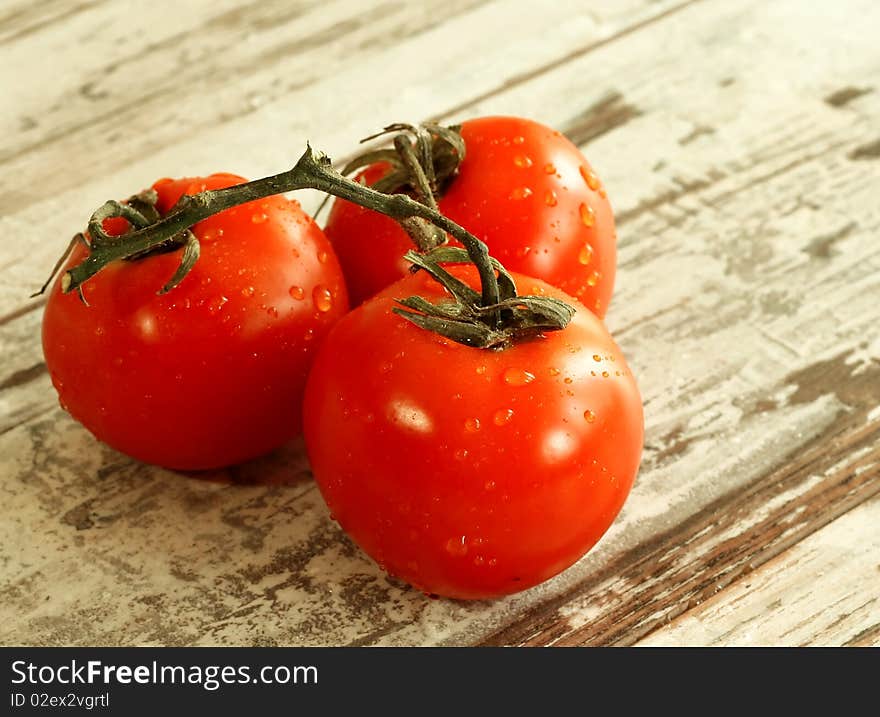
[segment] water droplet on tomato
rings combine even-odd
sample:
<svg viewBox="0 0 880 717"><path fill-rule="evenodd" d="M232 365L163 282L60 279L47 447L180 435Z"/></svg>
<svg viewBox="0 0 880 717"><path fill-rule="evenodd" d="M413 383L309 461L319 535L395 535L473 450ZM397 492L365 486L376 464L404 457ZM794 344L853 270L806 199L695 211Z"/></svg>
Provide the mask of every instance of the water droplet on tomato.
<svg viewBox="0 0 880 717"><path fill-rule="evenodd" d="M208 304L208 308L209 312L213 314L219 312L223 307L228 301L228 297L221 295L213 300Z"/></svg>
<svg viewBox="0 0 880 717"><path fill-rule="evenodd" d="M251 217L252 223L256 224L260 224L265 222L269 218L265 212L255 212Z"/></svg>
<svg viewBox="0 0 880 717"><path fill-rule="evenodd" d="M329 257L329 256L328 252L324 251L320 251L317 255L318 262L323 264L327 262Z"/></svg>
<svg viewBox="0 0 880 717"><path fill-rule="evenodd" d="M274 318L278 318L279 314L277 308L273 306L266 308L267 313Z"/></svg>
<svg viewBox="0 0 880 717"><path fill-rule="evenodd" d="M593 254L593 247L589 244L585 244L581 249L579 253L578 258L579 263L585 266L589 264L592 260Z"/></svg>
<svg viewBox="0 0 880 717"><path fill-rule="evenodd" d="M529 156L525 155L516 155L513 160L515 165L520 168L528 168L533 165L533 161Z"/></svg>
<svg viewBox="0 0 880 717"><path fill-rule="evenodd" d="M493 566L497 565L497 559L493 558L488 561L489 566Z"/></svg>
<svg viewBox="0 0 880 717"><path fill-rule="evenodd" d="M321 285L316 285L312 293L315 306L320 312L328 312L332 308L333 302L332 294L329 289Z"/></svg>
<svg viewBox="0 0 880 717"><path fill-rule="evenodd" d="M468 455L467 449L461 448L455 451L454 454L455 459L460 461L465 459Z"/></svg>
<svg viewBox="0 0 880 717"><path fill-rule="evenodd" d="M583 414L585 419L588 423L594 423L596 419L595 413L592 410L586 409Z"/></svg>
<svg viewBox="0 0 880 717"><path fill-rule="evenodd" d="M289 289L289 294L293 299L298 300L302 300L305 295L304 289L300 286L296 285L292 285Z"/></svg>
<svg viewBox="0 0 880 717"><path fill-rule="evenodd" d="M602 359L600 355L596 354L595 353L592 357L595 362L601 362Z"/></svg>
<svg viewBox="0 0 880 717"><path fill-rule="evenodd" d="M595 286L601 278L600 272L594 270L587 279L587 284L591 287Z"/></svg>
<svg viewBox="0 0 880 717"><path fill-rule="evenodd" d="M493 421L496 426L501 426L505 425L510 421L514 414L513 409L500 409L494 413L493 417Z"/></svg>
<svg viewBox="0 0 880 717"><path fill-rule="evenodd" d="M255 288L252 286L247 286L249 287L244 287L241 291L242 296L246 297L250 297L254 296L255 292Z"/></svg>
<svg viewBox="0 0 880 717"><path fill-rule="evenodd" d="M602 377L604 378L608 378L610 374L609 373L608 371L603 371L602 373Z"/></svg>
<svg viewBox="0 0 880 717"><path fill-rule="evenodd" d="M549 367L548 371L551 376L557 376L561 373L559 369L554 367Z"/></svg>
<svg viewBox="0 0 880 717"><path fill-rule="evenodd" d="M478 365L475 370L478 375L483 375L486 373L487 369L486 365Z"/></svg>
<svg viewBox="0 0 880 717"><path fill-rule="evenodd" d="M213 241L223 236L224 230L221 228L213 229L215 228L209 228L200 233L199 238L202 241Z"/></svg>
<svg viewBox="0 0 880 717"><path fill-rule="evenodd" d="M513 386L523 386L535 380L535 375L532 373L522 369L513 367L505 370L503 374L503 379L506 384Z"/></svg>
<svg viewBox="0 0 880 717"><path fill-rule="evenodd" d="M532 190L527 187L520 187L513 189L508 197L512 200L522 200L532 195Z"/></svg>
<svg viewBox="0 0 880 717"><path fill-rule="evenodd" d="M465 430L470 433L474 433L480 430L481 424L479 418L467 418L464 423Z"/></svg>
<svg viewBox="0 0 880 717"><path fill-rule="evenodd" d="M552 207L557 206L558 202L557 196L555 191L551 190L546 190L544 197L544 201L546 205Z"/></svg>
<svg viewBox="0 0 880 717"><path fill-rule="evenodd" d="M595 191L600 185L598 177L585 166L581 165L579 170L582 177L590 189Z"/></svg>
<svg viewBox="0 0 880 717"><path fill-rule="evenodd" d="M460 557L466 555L468 550L467 543L467 537L463 534L462 536L450 538L446 543L445 547L447 552L454 556Z"/></svg>
<svg viewBox="0 0 880 717"><path fill-rule="evenodd" d="M556 169L555 165L551 163L548 163L544 165L543 169L546 174L550 175L555 174L557 170Z"/></svg>
<svg viewBox="0 0 880 717"><path fill-rule="evenodd" d="M524 144L525 140L526 139L522 136L515 136L512 140L513 143L519 145Z"/></svg>
<svg viewBox="0 0 880 717"><path fill-rule="evenodd" d="M496 486L496 482L493 480L489 480L485 482L484 486L485 490L489 491L494 489Z"/></svg>
<svg viewBox="0 0 880 717"><path fill-rule="evenodd" d="M579 213L581 221L586 227L593 227L595 220L595 212L590 206L582 202L579 207Z"/></svg>

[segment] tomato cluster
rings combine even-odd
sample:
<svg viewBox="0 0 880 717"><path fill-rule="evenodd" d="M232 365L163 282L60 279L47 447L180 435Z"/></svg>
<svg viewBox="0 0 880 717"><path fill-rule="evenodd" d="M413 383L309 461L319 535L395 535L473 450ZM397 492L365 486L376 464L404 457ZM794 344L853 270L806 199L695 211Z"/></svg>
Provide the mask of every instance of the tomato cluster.
<svg viewBox="0 0 880 717"><path fill-rule="evenodd" d="M174 290L156 293L182 261L178 245L165 243L108 264L71 292L71 272L96 253L96 236L87 236L73 251L51 291L42 324L45 359L63 406L99 439L137 459L175 469L202 469L234 464L273 449L302 431L315 479L334 517L352 538L385 569L427 593L467 599L496 597L538 584L573 564L606 532L626 499L638 469L643 437L642 400L625 360L601 320L613 289L615 258L613 215L603 187L577 148L556 131L525 119L496 117L466 121L461 128L466 155L439 198L439 211L481 239L512 274L499 270L507 291L496 306L486 305L485 275L466 263L413 274L403 257L411 240L392 219L342 199L335 201L324 231L292 201L277 195L238 204L193 224L189 239L201 252ZM241 177L221 173L209 177L158 181L153 185L157 222L170 221L186 198L242 185ZM92 227L110 245L138 232L139 218L122 210ZM495 337L489 349L453 332L462 314ZM366 168L360 181L380 180L390 169L381 163ZM574 309L573 319L559 319L553 307Z"/></svg>

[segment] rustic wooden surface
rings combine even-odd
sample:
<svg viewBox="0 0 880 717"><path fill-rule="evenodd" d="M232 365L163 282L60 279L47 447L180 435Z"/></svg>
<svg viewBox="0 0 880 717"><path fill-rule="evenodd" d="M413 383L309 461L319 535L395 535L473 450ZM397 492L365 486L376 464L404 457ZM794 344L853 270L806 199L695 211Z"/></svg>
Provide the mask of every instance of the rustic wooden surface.
<svg viewBox="0 0 880 717"><path fill-rule="evenodd" d="M0 348L0 643L42 645L406 645L419 644L700 645L880 645L880 57L880 4L873 0L813 4L794 0L622 0L616 3L449 0L427 2L152 0L149 13L123 1L7 0L0 5L0 227ZM99 444L59 408L42 360L39 336L42 302L29 299L67 239L102 201L140 189L158 177L225 170L255 176L284 169L308 141L343 159L355 140L394 120L457 119L492 113L522 114L558 127L580 144L607 186L619 223L618 286L607 321L638 377L645 401L647 435L642 468L630 499L611 530L587 557L550 583L505 600L467 604L428 598L390 579L349 543L329 519L298 444L246 466L199 480L140 465Z"/></svg>

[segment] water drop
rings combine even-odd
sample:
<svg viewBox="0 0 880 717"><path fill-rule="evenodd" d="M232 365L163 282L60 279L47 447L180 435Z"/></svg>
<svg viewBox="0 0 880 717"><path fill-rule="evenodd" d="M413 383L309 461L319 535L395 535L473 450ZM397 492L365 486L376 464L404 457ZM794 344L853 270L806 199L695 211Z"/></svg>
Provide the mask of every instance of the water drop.
<svg viewBox="0 0 880 717"><path fill-rule="evenodd" d="M532 195L532 190L527 187L520 187L511 191L509 198L512 200L522 200Z"/></svg>
<svg viewBox="0 0 880 717"><path fill-rule="evenodd" d="M467 449L460 448L455 451L454 455L455 459L460 461L465 459L468 455Z"/></svg>
<svg viewBox="0 0 880 717"><path fill-rule="evenodd" d="M525 370L518 368L507 368L503 374L503 379L506 384L513 386L523 386L535 380L535 375Z"/></svg>
<svg viewBox="0 0 880 717"><path fill-rule="evenodd" d="M610 374L609 373L608 371L603 371L602 373L602 377L604 378L608 378Z"/></svg>
<svg viewBox="0 0 880 717"><path fill-rule="evenodd" d="M592 260L593 254L593 247L589 244L585 244L581 249L579 253L578 258L579 263L585 266L589 264Z"/></svg>
<svg viewBox="0 0 880 717"><path fill-rule="evenodd" d="M486 365L478 365L475 370L478 375L483 375L486 373L487 369Z"/></svg>
<svg viewBox="0 0 880 717"><path fill-rule="evenodd" d="M277 308L273 306L266 308L267 313L274 318L278 318L279 314Z"/></svg>
<svg viewBox="0 0 880 717"><path fill-rule="evenodd" d="M317 255L317 260L318 258L319 263L325 264L328 260L329 257L328 252L324 251L320 251Z"/></svg>
<svg viewBox="0 0 880 717"><path fill-rule="evenodd" d="M585 420L589 423L594 423L596 419L596 416L594 412L588 409L583 413Z"/></svg>
<svg viewBox="0 0 880 717"><path fill-rule="evenodd" d="M524 144L525 140L526 139L522 136L515 136L511 141L515 144L520 145Z"/></svg>
<svg viewBox="0 0 880 717"><path fill-rule="evenodd" d="M587 279L587 284L591 287L596 286L601 277L601 273L597 271L593 271Z"/></svg>
<svg viewBox="0 0 880 717"><path fill-rule="evenodd" d="M254 296L255 292L255 288L252 286L246 286L241 291L241 295L245 297L250 297Z"/></svg>
<svg viewBox="0 0 880 717"><path fill-rule="evenodd" d="M462 536L450 538L446 543L445 547L447 552L454 556L463 556L467 554L467 537L463 534Z"/></svg>
<svg viewBox="0 0 880 717"><path fill-rule="evenodd" d="M302 300L305 295L304 289L301 287L296 285L292 285L289 289L289 294L293 299L298 300Z"/></svg>
<svg viewBox="0 0 880 717"><path fill-rule="evenodd" d="M513 409L500 409L496 411L493 417L493 421L496 426L502 426L506 424L510 421L514 414Z"/></svg>
<svg viewBox="0 0 880 717"><path fill-rule="evenodd" d="M332 308L333 300L332 294L329 289L319 284L314 287L312 294L314 303L319 312L328 312Z"/></svg>
<svg viewBox="0 0 880 717"><path fill-rule="evenodd" d="M223 236L224 230L221 228L213 229L215 228L209 228L200 233L199 238L202 241L212 241L217 239Z"/></svg>
<svg viewBox="0 0 880 717"><path fill-rule="evenodd" d="M478 567L484 564L484 558L478 555L474 557L473 564Z"/></svg>
<svg viewBox="0 0 880 717"><path fill-rule="evenodd" d="M550 175L555 174L557 170L556 169L555 165L551 163L548 163L544 165L543 169L546 174Z"/></svg>
<svg viewBox="0 0 880 717"><path fill-rule="evenodd" d="M601 362L602 359L600 355L596 354L595 353L592 357L595 362Z"/></svg>
<svg viewBox="0 0 880 717"><path fill-rule="evenodd" d="M221 295L209 303L208 308L209 312L213 314L221 310L224 305L228 302L228 297Z"/></svg>
<svg viewBox="0 0 880 717"><path fill-rule="evenodd" d="M480 430L480 420L477 418L467 418L464 423L465 430L470 433L474 433Z"/></svg>
<svg viewBox="0 0 880 717"><path fill-rule="evenodd" d="M260 224L265 222L269 218L265 212L255 212L251 217L252 223L256 224Z"/></svg>
<svg viewBox="0 0 880 717"><path fill-rule="evenodd" d="M554 367L550 367L548 371L551 376L557 376L561 373L559 369Z"/></svg>
<svg viewBox="0 0 880 717"><path fill-rule="evenodd" d="M558 204L558 200L555 191L551 190L547 190L544 196L544 200L546 205L552 207L556 206Z"/></svg>
<svg viewBox="0 0 880 717"><path fill-rule="evenodd" d="M587 227L593 227L595 220L595 212L590 206L582 202L579 207L579 211L581 222Z"/></svg>
<svg viewBox="0 0 880 717"><path fill-rule="evenodd" d="M533 162L529 156L525 155L516 155L513 160L515 165L520 168L528 168L532 166Z"/></svg>
<svg viewBox="0 0 880 717"><path fill-rule="evenodd" d="M494 480L489 480L485 482L484 486L485 490L489 491L494 489L496 486L496 484Z"/></svg>
<svg viewBox="0 0 880 717"><path fill-rule="evenodd" d="M586 167L582 165L579 170L582 177L590 189L594 191L599 188L600 183L597 176Z"/></svg>
<svg viewBox="0 0 880 717"><path fill-rule="evenodd" d="M489 566L493 566L497 565L497 560L494 558L493 558L488 561Z"/></svg>

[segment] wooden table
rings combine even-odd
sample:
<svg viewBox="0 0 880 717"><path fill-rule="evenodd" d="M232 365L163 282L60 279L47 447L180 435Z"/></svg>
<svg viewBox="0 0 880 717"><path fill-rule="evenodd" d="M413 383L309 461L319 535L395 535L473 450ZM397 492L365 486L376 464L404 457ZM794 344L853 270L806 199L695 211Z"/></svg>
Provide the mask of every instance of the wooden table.
<svg viewBox="0 0 880 717"><path fill-rule="evenodd" d="M2 76L0 302L0 643L41 645L336 645L489 644L538 645L879 645L880 633L880 48L880 4L873 0L807 3L796 0L620 0L614 3L445 0L438 2L155 0L147 4L101 0L6 0L0 7L0 72ZM42 301L29 299L69 238L104 199L126 196L162 176L231 171L254 177L288 168L308 140L342 160L356 140L392 121L455 120L486 114L523 114L557 127L581 146L609 189L619 229L619 274L608 322L640 382L646 409L646 442L640 475L624 510L599 545L574 567L540 587L508 599L470 604L431 599L390 579L349 543L329 518L298 444L265 459L201 481L139 464L98 443L59 408L39 346Z"/></svg>

